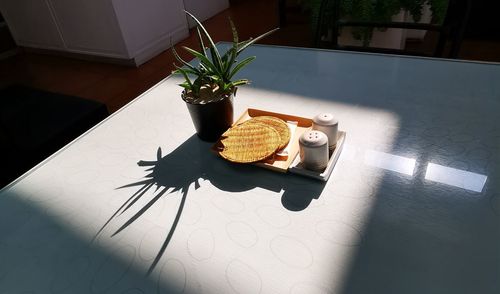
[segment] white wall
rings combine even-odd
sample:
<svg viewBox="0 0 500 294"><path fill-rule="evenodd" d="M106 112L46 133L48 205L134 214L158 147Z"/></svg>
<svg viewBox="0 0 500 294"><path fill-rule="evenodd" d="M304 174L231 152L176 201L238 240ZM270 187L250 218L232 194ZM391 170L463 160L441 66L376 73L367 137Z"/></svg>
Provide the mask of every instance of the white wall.
<svg viewBox="0 0 500 294"><path fill-rule="evenodd" d="M162 51L170 47L170 39L172 39L172 44L176 43L189 35L186 19L183 12L184 8L182 0L143 0L139 1L135 0L113 0L113 5L115 9L117 17L128 51L129 57L143 56L160 53Z"/></svg>
<svg viewBox="0 0 500 294"><path fill-rule="evenodd" d="M117 58L125 60L133 60L136 65L140 65L175 44L189 35L187 15L183 11L188 10L197 16L202 21L215 15L230 6L228 0L49 0L0 0L0 8L11 31L18 45L27 47L31 47Z"/></svg>
<svg viewBox="0 0 500 294"><path fill-rule="evenodd" d="M23 46L39 48L56 49L61 49L65 47L57 25L48 3L46 0L0 0L0 9L17 44Z"/></svg>
<svg viewBox="0 0 500 294"><path fill-rule="evenodd" d="M114 14L114 10L111 2L100 0L49 0L52 4L57 21L67 48L69 51L83 53L99 53L103 55L119 57L127 56L127 51L117 22Z"/></svg>
<svg viewBox="0 0 500 294"><path fill-rule="evenodd" d="M184 0L184 5L185 9L194 15L195 17L201 21L208 19L220 12L228 8L229 6L229 0ZM189 28L195 27L195 22L190 18L188 17Z"/></svg>

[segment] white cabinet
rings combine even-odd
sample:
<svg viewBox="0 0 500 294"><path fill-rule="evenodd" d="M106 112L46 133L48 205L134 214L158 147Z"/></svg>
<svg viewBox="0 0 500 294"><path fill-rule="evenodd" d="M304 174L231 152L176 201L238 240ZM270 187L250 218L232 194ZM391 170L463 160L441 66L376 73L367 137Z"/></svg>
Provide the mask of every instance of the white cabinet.
<svg viewBox="0 0 500 294"><path fill-rule="evenodd" d="M0 10L9 26L9 28L18 45L28 47L52 49L62 49L65 47L49 3L45 0L0 0Z"/></svg>
<svg viewBox="0 0 500 294"><path fill-rule="evenodd" d="M171 44L175 44L189 35L186 18L184 14L184 6L182 0L113 0L115 10L118 22L122 32L124 40L127 45L129 55L134 57L137 63L142 63L161 52L170 47Z"/></svg>
<svg viewBox="0 0 500 294"><path fill-rule="evenodd" d="M127 53L126 46L123 40L120 28L114 16L114 10L112 2L100 0L48 0L52 5L54 14L58 23L63 38L68 51L91 54L98 54L110 57L126 57Z"/></svg>
<svg viewBox="0 0 500 294"><path fill-rule="evenodd" d="M189 35L187 18L184 10L190 11L202 21L229 7L229 0L0 0L0 9L17 43L21 46L55 50L90 55L94 55L126 60L138 65L143 63Z"/></svg>

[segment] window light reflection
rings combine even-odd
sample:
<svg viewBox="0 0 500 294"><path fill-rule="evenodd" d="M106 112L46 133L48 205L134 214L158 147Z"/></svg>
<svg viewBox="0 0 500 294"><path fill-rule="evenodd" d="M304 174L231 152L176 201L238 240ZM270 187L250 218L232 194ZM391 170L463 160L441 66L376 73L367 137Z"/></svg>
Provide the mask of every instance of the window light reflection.
<svg viewBox="0 0 500 294"><path fill-rule="evenodd" d="M413 175L416 163L416 160L414 159L404 157L376 151L369 150L365 152L364 163L368 165L405 174L411 176Z"/></svg>
<svg viewBox="0 0 500 294"><path fill-rule="evenodd" d="M447 167L432 163L429 163L426 170L425 179L436 182L438 182L449 185L476 192L481 192L484 186L487 179L487 176L475 173L453 168Z"/></svg>

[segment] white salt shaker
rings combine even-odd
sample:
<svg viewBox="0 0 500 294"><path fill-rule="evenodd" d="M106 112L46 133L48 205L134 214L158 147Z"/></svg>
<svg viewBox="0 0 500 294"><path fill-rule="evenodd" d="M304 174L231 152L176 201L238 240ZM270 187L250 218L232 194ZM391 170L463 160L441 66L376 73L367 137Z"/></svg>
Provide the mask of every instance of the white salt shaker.
<svg viewBox="0 0 500 294"><path fill-rule="evenodd" d="M312 129L315 130L320 131L326 134L328 138L329 149L332 150L336 147L338 132L338 120L334 118L333 114L327 113L323 113L316 115L313 119Z"/></svg>
<svg viewBox="0 0 500 294"><path fill-rule="evenodd" d="M299 139L300 154L300 158L301 162L307 170L308 169L318 171L325 169L328 163L329 156L328 145L328 138L323 132L319 131L312 130L310 131L306 131Z"/></svg>

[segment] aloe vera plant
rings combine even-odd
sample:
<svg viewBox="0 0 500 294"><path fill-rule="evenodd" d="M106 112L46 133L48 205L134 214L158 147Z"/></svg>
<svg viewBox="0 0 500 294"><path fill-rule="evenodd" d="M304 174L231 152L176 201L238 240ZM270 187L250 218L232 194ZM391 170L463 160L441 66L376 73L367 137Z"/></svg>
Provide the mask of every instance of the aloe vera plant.
<svg viewBox="0 0 500 294"><path fill-rule="evenodd" d="M189 12L185 11L197 24L196 31L200 50L195 50L185 46L181 47L200 61L197 67L193 65L181 58L173 45L172 50L177 61L185 67L181 67L175 64L176 70L172 73L184 76L184 82L178 85L184 88L183 98L186 102L194 104L204 104L221 100L231 94L235 93L237 86L244 85L249 83L249 79L241 79L233 80L234 76L244 67L253 61L257 57L251 56L240 61L238 58L242 52L252 44L277 30L277 28L267 32L255 38L240 42L236 28L233 22L229 19L233 37L232 46L223 54L219 51L209 33L197 18Z"/></svg>

